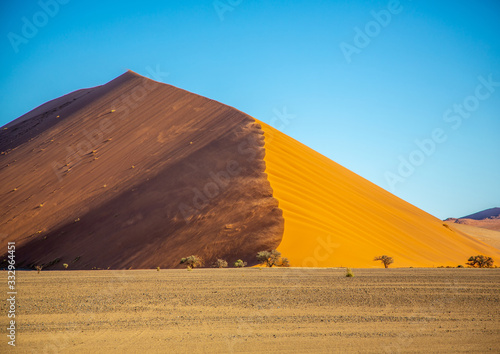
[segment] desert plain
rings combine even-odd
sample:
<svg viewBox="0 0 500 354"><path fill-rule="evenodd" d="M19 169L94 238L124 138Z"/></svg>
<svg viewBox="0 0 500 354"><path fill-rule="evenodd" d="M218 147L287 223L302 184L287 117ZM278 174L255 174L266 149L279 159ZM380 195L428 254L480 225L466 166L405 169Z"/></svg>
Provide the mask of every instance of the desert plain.
<svg viewBox="0 0 500 354"><path fill-rule="evenodd" d="M194 353L251 353L258 352L281 353L334 353L357 352L381 353L418 352L446 353L467 352L500 352L500 269L433 268L353 269L355 277L347 278L343 268L252 268L239 269L208 269L116 270L17 272L17 337L15 351L21 353L171 353L188 351ZM7 272L2 272L2 292L6 282ZM2 314L7 312L7 302L1 302ZM7 325L7 316L2 316L2 326Z"/></svg>

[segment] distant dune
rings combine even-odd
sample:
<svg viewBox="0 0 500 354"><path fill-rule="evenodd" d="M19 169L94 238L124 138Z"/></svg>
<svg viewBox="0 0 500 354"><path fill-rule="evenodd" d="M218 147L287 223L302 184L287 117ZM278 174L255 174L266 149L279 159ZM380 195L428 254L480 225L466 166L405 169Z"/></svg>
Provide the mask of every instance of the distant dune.
<svg viewBox="0 0 500 354"><path fill-rule="evenodd" d="M500 250L500 231L488 230L490 229L463 224L450 222L446 222L452 229L460 231L476 238L481 241L494 247Z"/></svg>
<svg viewBox="0 0 500 354"><path fill-rule="evenodd" d="M468 225L487 229L496 231L500 231L500 208L490 208L470 215L459 218L449 218L444 221L453 222L459 224Z"/></svg>
<svg viewBox="0 0 500 354"><path fill-rule="evenodd" d="M104 85L74 92L42 105L0 129L0 245L5 251L7 242L16 241L17 266L30 267L41 265L50 269L62 269L62 263L68 263L71 269L179 268L179 258L194 254L202 256L208 265L218 257L227 259L231 263L240 258L254 265L257 251L276 248L296 266L313 267L381 267L372 257L385 254L395 257L394 267L454 265L463 264L469 256L481 253L500 261L500 251L457 229L452 229L436 218L400 199L273 128L231 107L168 85L155 82L130 71Z"/></svg>
<svg viewBox="0 0 500 354"><path fill-rule="evenodd" d="M465 218L477 220L481 220L489 218L499 218L500 216L500 208L495 207L497 208L492 208L481 211L461 218Z"/></svg>

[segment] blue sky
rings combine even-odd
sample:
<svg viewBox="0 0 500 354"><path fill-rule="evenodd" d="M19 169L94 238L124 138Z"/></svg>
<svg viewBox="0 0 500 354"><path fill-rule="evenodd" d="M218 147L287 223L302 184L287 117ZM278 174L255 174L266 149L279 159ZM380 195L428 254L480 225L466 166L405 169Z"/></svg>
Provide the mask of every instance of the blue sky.
<svg viewBox="0 0 500 354"><path fill-rule="evenodd" d="M44 0L20 2L3 1L0 6L0 126L47 101L80 88L100 85L130 69L148 77L152 69L170 73L162 81L233 106L263 121L271 123L282 131L400 197L440 218L464 215L500 204L500 3L496 1L334 1L187 0L181 1L109 1Z"/></svg>

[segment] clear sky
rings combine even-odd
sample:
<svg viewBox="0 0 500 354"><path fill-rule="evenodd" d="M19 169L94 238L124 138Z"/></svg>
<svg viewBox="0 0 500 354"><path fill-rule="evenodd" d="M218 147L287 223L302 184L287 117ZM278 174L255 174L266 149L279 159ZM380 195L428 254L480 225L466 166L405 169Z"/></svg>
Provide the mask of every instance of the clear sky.
<svg viewBox="0 0 500 354"><path fill-rule="evenodd" d="M103 84L129 69L147 77L156 71L167 74L156 75L162 81L235 107L275 127L398 196L440 218L461 216L490 207L500 207L500 4L497 0L467 1L367 1L273 0L93 1L62 0L18 1L7 0L0 3L0 126L45 102L77 89Z"/></svg>

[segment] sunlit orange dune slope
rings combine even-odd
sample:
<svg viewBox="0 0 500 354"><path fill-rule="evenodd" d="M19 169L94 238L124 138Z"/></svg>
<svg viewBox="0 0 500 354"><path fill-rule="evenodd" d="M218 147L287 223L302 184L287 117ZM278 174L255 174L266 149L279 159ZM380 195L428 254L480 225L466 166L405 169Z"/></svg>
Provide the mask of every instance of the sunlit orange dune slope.
<svg viewBox="0 0 500 354"><path fill-rule="evenodd" d="M500 262L500 251L472 237L444 225L442 221L397 197L268 125L260 121L264 131L266 172L285 221L284 234L278 250L290 260L292 266L321 267L381 267L380 262L374 262L373 257L386 254L394 258L394 267L426 267L464 264L471 255L485 254L494 258L496 262Z"/></svg>

